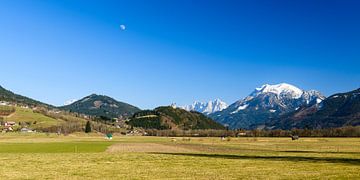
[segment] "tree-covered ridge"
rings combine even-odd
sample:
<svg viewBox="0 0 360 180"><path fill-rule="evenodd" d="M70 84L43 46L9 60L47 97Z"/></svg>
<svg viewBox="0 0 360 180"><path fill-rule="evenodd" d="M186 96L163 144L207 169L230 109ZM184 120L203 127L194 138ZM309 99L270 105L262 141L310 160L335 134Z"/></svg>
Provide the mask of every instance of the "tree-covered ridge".
<svg viewBox="0 0 360 180"><path fill-rule="evenodd" d="M39 106L50 107L54 107L50 105L49 105L33 99L20 95L14 93L6 89L1 86L0 87L0 101L5 101L7 102L16 104L20 105L33 106Z"/></svg>
<svg viewBox="0 0 360 180"><path fill-rule="evenodd" d="M60 109L73 112L77 112L77 113L100 117L115 118L126 116L131 116L136 112L140 111L140 109L127 103L121 102L107 96L101 95L93 94L89 96L88 96L69 105L60 107Z"/></svg>
<svg viewBox="0 0 360 180"><path fill-rule="evenodd" d="M185 110L179 108L175 108L167 106L163 107L159 107L153 110L147 110L138 112L134 114L129 122L130 125L137 127L141 127L147 129L181 129L185 130L194 129L226 129L222 125L216 122L202 114L197 112L189 112Z"/></svg>

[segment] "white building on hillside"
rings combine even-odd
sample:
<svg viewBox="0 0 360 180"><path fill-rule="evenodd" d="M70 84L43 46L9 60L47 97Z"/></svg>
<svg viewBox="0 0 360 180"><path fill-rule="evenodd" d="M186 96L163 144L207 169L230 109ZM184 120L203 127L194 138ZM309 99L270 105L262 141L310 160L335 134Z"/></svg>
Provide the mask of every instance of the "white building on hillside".
<svg viewBox="0 0 360 180"><path fill-rule="evenodd" d="M0 105L6 106L10 104L9 103L5 101L0 101Z"/></svg>

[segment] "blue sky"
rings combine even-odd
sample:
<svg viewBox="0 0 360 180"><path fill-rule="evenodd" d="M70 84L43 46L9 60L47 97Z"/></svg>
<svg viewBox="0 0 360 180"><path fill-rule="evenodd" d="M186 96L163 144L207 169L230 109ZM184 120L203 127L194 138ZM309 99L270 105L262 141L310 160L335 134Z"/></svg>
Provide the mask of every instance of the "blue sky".
<svg viewBox="0 0 360 180"><path fill-rule="evenodd" d="M327 95L338 92L349 91L360 87L360 1L346 1L322 0L280 1L196 0L156 0L100 1L83 0L54 1L32 0L1 0L0 5L0 85L17 93L52 104L59 105L70 99L79 99L92 93L108 95L125 102L144 108L150 108L175 102L179 104L188 104L196 100L205 101L216 98L220 98L229 103L245 97L255 88L267 83L272 84L286 82L307 90L316 89ZM121 24L126 25L126 30L119 29Z"/></svg>

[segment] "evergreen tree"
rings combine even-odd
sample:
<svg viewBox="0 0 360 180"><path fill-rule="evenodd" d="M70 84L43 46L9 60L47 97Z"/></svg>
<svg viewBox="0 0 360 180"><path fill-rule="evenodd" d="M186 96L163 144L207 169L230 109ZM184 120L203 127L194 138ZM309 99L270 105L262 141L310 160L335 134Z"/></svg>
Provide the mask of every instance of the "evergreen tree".
<svg viewBox="0 0 360 180"><path fill-rule="evenodd" d="M85 128L85 133L90 133L91 131L91 125L90 121L87 121Z"/></svg>

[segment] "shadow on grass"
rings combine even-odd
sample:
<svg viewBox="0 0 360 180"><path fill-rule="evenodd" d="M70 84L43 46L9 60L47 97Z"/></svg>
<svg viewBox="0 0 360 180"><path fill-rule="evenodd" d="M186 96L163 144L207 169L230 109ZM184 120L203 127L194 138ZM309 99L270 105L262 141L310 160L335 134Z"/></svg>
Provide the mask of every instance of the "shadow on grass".
<svg viewBox="0 0 360 180"><path fill-rule="evenodd" d="M182 156L203 157L213 158L230 159L236 159L257 160L267 160L284 161L301 162L299 161L305 162L326 163L341 163L353 165L360 165L360 159L344 158L321 157L313 157L293 156L263 156L243 155L239 155L219 154L211 154L191 153L151 153L154 154L158 154L171 155Z"/></svg>
<svg viewBox="0 0 360 180"><path fill-rule="evenodd" d="M273 151L276 152L293 153L313 153L328 154L351 154L360 155L360 152L342 152L326 151L303 151L299 150L297 151L293 150L295 151Z"/></svg>
<svg viewBox="0 0 360 180"><path fill-rule="evenodd" d="M360 152L355 152L335 151L324 151L304 150L286 150L288 151L273 149L254 149L250 148L230 147L232 148L226 147L221 147L210 145L201 145L201 146L193 144L183 144L179 145L182 147L189 148L195 150L199 150L199 152L216 153L232 153L251 152L266 152L285 153L308 153L327 154L340 154L359 155L360 157ZM207 149L202 149L204 147Z"/></svg>

